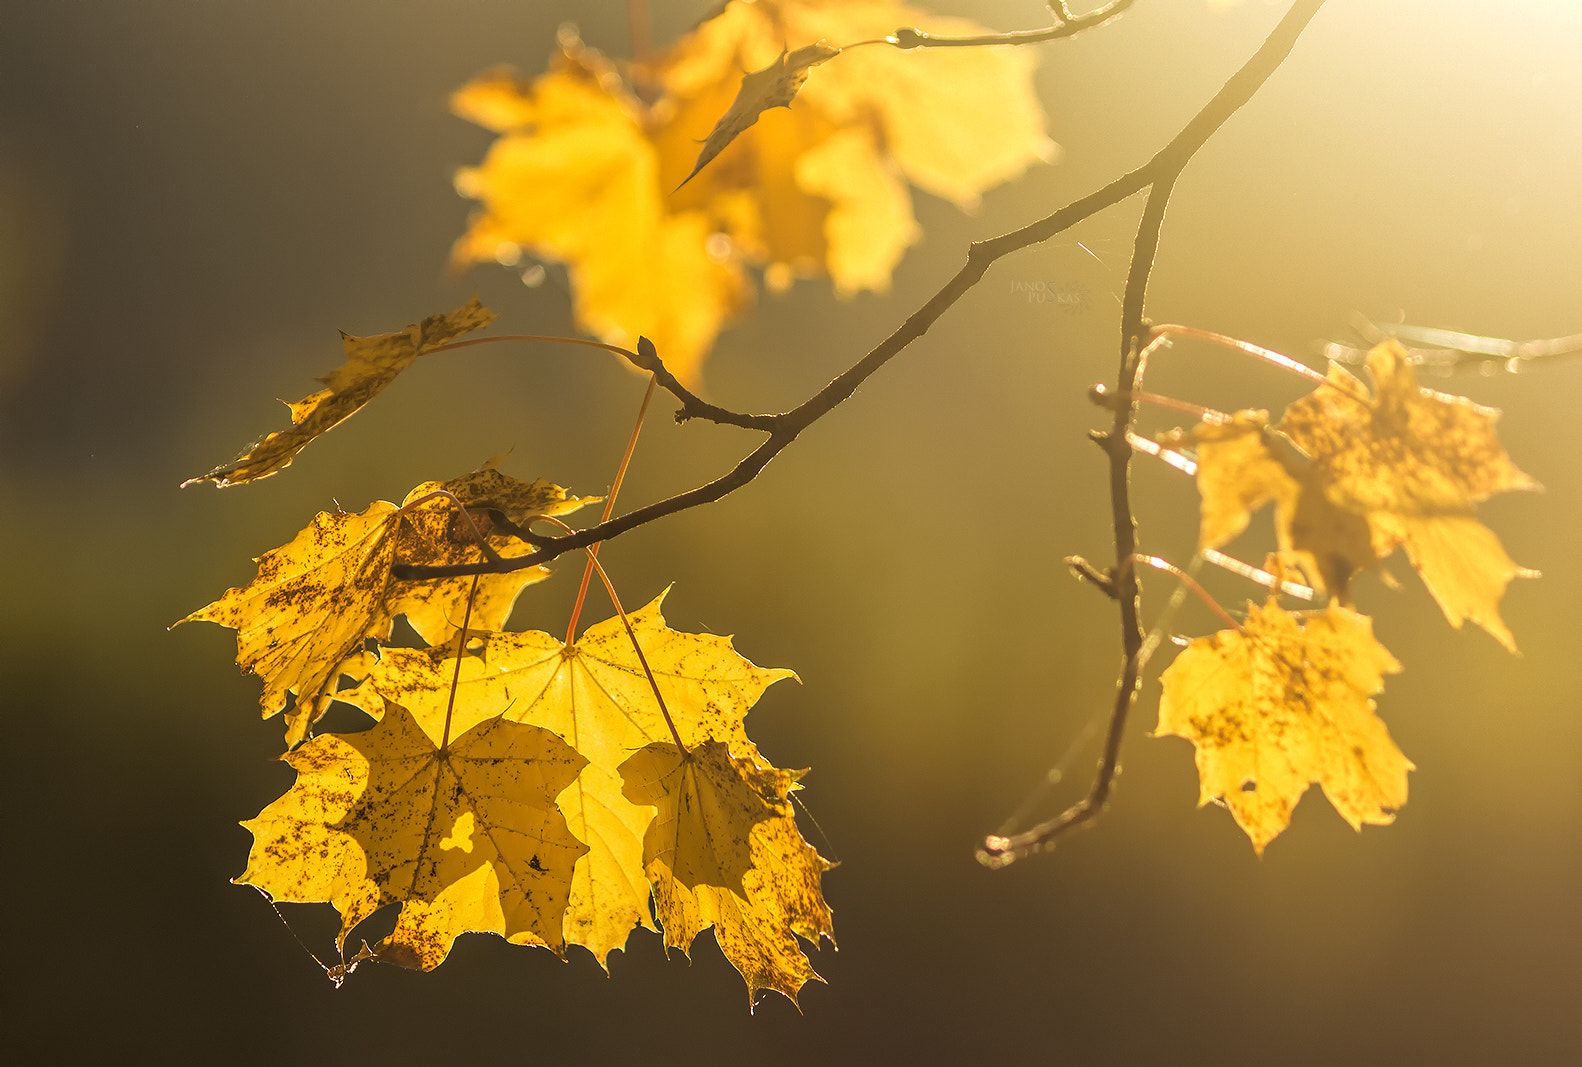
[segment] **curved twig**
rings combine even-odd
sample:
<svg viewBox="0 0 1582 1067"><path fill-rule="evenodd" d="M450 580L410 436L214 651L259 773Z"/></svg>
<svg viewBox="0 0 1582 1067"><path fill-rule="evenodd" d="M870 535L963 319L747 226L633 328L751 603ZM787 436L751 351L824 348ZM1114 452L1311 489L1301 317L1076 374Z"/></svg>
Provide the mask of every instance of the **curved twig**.
<svg viewBox="0 0 1582 1067"><path fill-rule="evenodd" d="M1132 6L1135 0L1116 0L1086 15L1073 16L1063 1L1055 0L1048 5L1057 20L1056 25L1046 28L980 35L956 37L933 35L911 27L900 28L882 41L904 50L925 47L971 47L1032 44L1070 37L1108 21Z"/></svg>
<svg viewBox="0 0 1582 1067"><path fill-rule="evenodd" d="M1116 555L1113 584L1121 615L1123 663L1098 771L1090 791L1082 800L1058 816L1016 835L988 835L977 853L981 863L1000 868L1021 857L1048 848L1057 837L1091 822L1103 811L1116 776L1125 727L1140 686L1145 635L1140 622L1140 587L1132 560L1136 552L1136 523L1129 496L1129 477L1132 448L1128 438L1137 412L1135 400L1119 401L1137 393L1150 339L1144 313L1147 285L1169 196L1179 174L1208 137L1248 100L1283 61L1324 0L1297 0L1252 58L1232 76L1211 101L1147 166L1153 185L1139 225L1123 300L1120 365L1112 429L1099 439L1109 457L1112 521Z"/></svg>

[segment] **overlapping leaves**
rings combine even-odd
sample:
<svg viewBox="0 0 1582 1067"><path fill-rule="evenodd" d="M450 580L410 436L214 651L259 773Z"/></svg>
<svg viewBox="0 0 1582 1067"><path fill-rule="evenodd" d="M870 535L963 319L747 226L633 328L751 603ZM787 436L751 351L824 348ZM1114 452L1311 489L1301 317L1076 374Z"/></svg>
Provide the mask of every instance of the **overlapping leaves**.
<svg viewBox="0 0 1582 1067"><path fill-rule="evenodd" d="M396 563L431 565L478 563L486 544L497 551L520 543L494 528L497 515L518 526L535 516L566 514L590 502L546 481L525 482L486 469L447 482L426 482L414 489L401 506L378 500L360 513L321 512L293 541L260 557L255 578L180 621L211 621L238 630L238 664L263 678L262 713L269 718L295 699L287 718L287 743L300 742L333 699L340 675L356 667L365 638L388 641L394 616L402 613L425 640L443 641L456 631L466 612L471 579L455 578L399 583L391 571ZM521 589L548 576L543 567L481 577L472 609L474 625L484 628L503 626Z"/></svg>
<svg viewBox="0 0 1582 1067"><path fill-rule="evenodd" d="M455 532L500 513L514 523L586 502L555 488L487 472L416 488L403 509L377 504L360 516L323 515L292 544L262 558L259 578L191 617L240 627L241 664L265 676L266 705L297 693L289 740L302 737L330 700L352 702L379 722L368 732L316 736L284 757L299 773L293 789L248 824L256 839L244 881L280 900L329 900L342 915L341 945L356 925L386 903L402 903L396 928L372 954L380 960L429 970L444 960L456 935L477 930L558 951L581 944L603 964L637 926L653 927L648 900L653 897L668 946L686 950L709 926L754 993L767 987L793 998L815 974L796 938L833 937L819 882L828 865L799 835L787 798L798 776L769 766L744 734L743 717L770 684L793 673L758 668L735 653L728 638L676 632L665 625L658 600L640 611L593 625L571 647L543 632L500 632L515 595L537 572L482 577L466 632L460 628L471 578L412 584L391 579L390 564L423 544L404 522L476 554L477 542ZM391 616L401 610L432 646L362 651L364 637L388 640ZM457 554L429 547L417 561L454 561ZM336 678L355 671L362 679L354 689L335 691ZM704 812L701 837L680 813ZM342 527L352 531L326 550L325 538ZM634 639L656 680L649 684Z"/></svg>
<svg viewBox="0 0 1582 1067"><path fill-rule="evenodd" d="M603 965L636 926L652 927L650 896L665 928L666 946L685 950L709 926L749 985L795 998L814 972L797 940L833 936L820 886L827 864L800 836L786 799L799 776L767 765L743 731L743 718L769 685L793 672L758 668L735 653L728 638L672 631L659 613L661 597L639 612L592 626L571 646L540 632L503 632L519 593L549 575L546 566L419 580L397 578L397 566L468 566L517 554L534 520L569 514L591 501L546 481L521 482L488 466L463 477L416 486L400 505L378 500L359 513L322 512L288 544L259 556L255 578L179 621L211 621L237 630L238 665L261 678L263 716L286 712L287 761L298 774L291 790L246 824L255 838L244 881L279 901L330 901L341 915L340 950L356 926L386 904L401 904L395 930L377 945L328 970L337 983L366 958L427 970L443 962L462 932L491 932L518 944L586 947ZM493 318L475 299L458 311L376 338L345 338L348 360L320 392L292 406L296 425L201 479L235 485L279 471L314 437L354 413L420 355ZM361 732L310 737L314 726L336 700L362 708L378 724ZM394 618L402 614L425 647L390 647ZM704 836L683 832L701 803ZM646 757L662 745L663 771Z"/></svg>
<svg viewBox="0 0 1582 1067"><path fill-rule="evenodd" d="M616 344L648 336L677 377L694 382L719 329L752 295L745 268L761 264L770 288L782 288L799 276L828 275L840 293L887 289L892 269L918 234L907 183L965 206L1051 152L1031 82L1032 58L1023 50L931 49L906 54L884 45L841 50L911 24L958 35L983 32L966 20L934 18L891 0L735 0L707 19L653 63L624 73L568 35L549 72L530 82L503 68L480 76L453 97L456 113L501 134L479 166L458 173L457 189L482 205L453 251L456 263L513 261L521 252L568 264L580 326Z"/></svg>
<svg viewBox="0 0 1582 1067"><path fill-rule="evenodd" d="M1393 340L1378 345L1367 357L1373 392L1341 366L1332 366L1329 382L1291 405L1272 429L1264 412L1240 412L1227 421L1206 422L1170 441L1190 440L1197 447L1198 483L1203 500L1200 544L1217 548L1243 532L1256 509L1273 500L1278 547L1316 586L1348 601L1351 580L1401 547L1454 627L1470 618L1514 652L1515 641L1499 615L1498 604L1511 578L1534 574L1512 562L1495 535L1476 519L1476 505L1498 491L1536 488L1536 483L1513 464L1496 437L1497 412L1465 399L1419 388L1408 354Z"/></svg>
<svg viewBox="0 0 1582 1067"><path fill-rule="evenodd" d="M1373 389L1334 365L1327 382L1289 406L1274 427L1263 411L1243 411L1164 436L1165 444L1193 446L1201 502L1200 546L1214 549L1241 535L1258 509L1273 502L1277 570L1299 572L1334 600L1326 610L1298 617L1274 604L1251 609L1242 628L1194 641L1164 673L1158 733L1187 737L1196 745L1203 801L1215 800L1230 809L1259 852L1288 824L1292 807L1311 783L1318 783L1351 826L1389 822L1406 798L1406 772L1412 768L1373 713L1373 698L1398 664L1373 638L1370 620L1350 610L1352 579L1401 547L1453 627L1471 619L1514 652L1515 642L1499 613L1499 602L1511 578L1535 573L1513 564L1495 535L1476 518L1476 505L1496 492L1537 486L1509 460L1494 431L1497 411L1417 386L1409 355L1393 340L1378 345L1366 359Z"/></svg>

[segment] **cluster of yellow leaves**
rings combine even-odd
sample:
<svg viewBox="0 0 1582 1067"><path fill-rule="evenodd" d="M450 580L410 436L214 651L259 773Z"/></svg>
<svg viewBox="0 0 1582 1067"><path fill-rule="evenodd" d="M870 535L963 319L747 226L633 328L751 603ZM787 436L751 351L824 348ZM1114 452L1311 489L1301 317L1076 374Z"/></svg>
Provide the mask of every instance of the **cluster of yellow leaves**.
<svg viewBox="0 0 1582 1067"><path fill-rule="evenodd" d="M1254 511L1273 500L1278 546L1287 563L1301 570L1316 587L1348 602L1351 579L1401 547L1454 627L1470 618L1515 652L1514 639L1499 616L1498 604L1511 578L1534 573L1512 563L1495 535L1476 519L1476 505L1497 492L1538 487L1511 462L1494 433L1498 412L1466 400L1418 387L1409 354L1393 339L1374 348L1366 360L1374 391L1338 364L1331 368L1328 382L1289 406L1277 425L1270 427L1265 412L1251 411L1167 436L1167 443L1191 442L1197 447L1198 485L1203 500L1200 545L1218 548L1245 530Z"/></svg>
<svg viewBox="0 0 1582 1067"><path fill-rule="evenodd" d="M926 49L905 53L874 41L909 23L950 35L984 32L966 20L932 17L892 0L732 0L657 59L623 78L615 66L567 35L549 72L529 82L505 68L486 73L454 94L456 113L500 134L479 166L460 171L456 188L482 205L452 253L457 264L514 259L521 251L568 264L579 325L612 343L629 345L646 335L679 378L693 383L720 328L752 295L745 268L760 264L771 289L785 288L794 278L828 274L839 293L887 289L893 268L918 234L907 183L970 208L981 193L1052 153L1031 83L1032 58L1012 49Z"/></svg>
<svg viewBox="0 0 1582 1067"><path fill-rule="evenodd" d="M296 698L287 719L287 743L299 742L332 702L340 675L357 672L365 638L388 641L395 615L402 614L425 641L444 642L456 632L466 612L471 578L453 578L399 583L391 572L395 564L442 565L480 562L484 542L496 551L518 544L510 534L495 530L496 515L519 527L535 516L567 514L590 502L544 480L526 483L487 468L451 481L422 483L400 505L378 500L360 513L322 512L288 544L259 557L254 579L180 621L211 621L238 631L238 664L263 678L262 711L266 719L285 708L289 693ZM543 567L481 577L472 605L472 628L503 628L521 589L548 576Z"/></svg>
<svg viewBox="0 0 1582 1067"><path fill-rule="evenodd" d="M341 915L340 948L357 925L387 903L402 905L395 929L371 954L374 959L427 970L444 961L457 935L478 930L564 954L566 945L583 945L603 964L637 926L651 927L650 897L669 946L685 951L708 927L749 985L795 997L814 972L797 940L832 937L831 915L819 888L828 863L800 836L787 798L799 775L768 766L744 732L742 719L768 686L792 672L758 668L735 653L728 638L676 632L665 625L657 601L630 616L631 636L618 617L592 626L571 646L543 632L503 632L517 594L546 575L543 567L472 578L397 581L393 565L479 562L485 543L499 553L534 516L565 514L589 502L545 481L526 483L487 469L461 478L418 485L401 506L379 501L361 513L322 513L289 544L262 556L255 580L187 617L237 628L240 666L264 679L263 712L271 716L295 698L287 719L287 742L301 742L334 699L362 708L378 723L366 732L314 736L283 757L298 773L292 788L247 825L255 839L243 881L281 901L333 903ZM365 649L366 639L389 640L394 615L403 614L428 647ZM633 644L653 670L661 706ZM337 691L343 675L358 683Z"/></svg>
<svg viewBox="0 0 1582 1067"><path fill-rule="evenodd" d="M1374 348L1366 359L1373 390L1340 366L1332 366L1327 382L1289 406L1274 427L1263 411L1245 411L1163 436L1165 444L1194 446L1201 504L1200 546L1217 549L1244 531L1256 510L1273 501L1277 571L1297 570L1334 600L1326 610L1293 616L1274 603L1251 609L1243 626L1194 641L1164 673L1158 733L1187 737L1196 747L1203 801L1228 806L1259 852L1289 823L1291 810L1310 784L1318 783L1349 824L1388 823L1406 798L1406 774L1412 767L1374 714L1372 698L1399 665L1373 637L1370 621L1349 609L1351 580L1401 547L1453 627L1470 618L1513 652L1516 645L1497 608L1511 578L1535 574L1512 563L1496 536L1476 519L1476 505L1496 492L1537 486L1511 462L1495 435L1496 410L1418 387L1409 354L1392 339Z"/></svg>

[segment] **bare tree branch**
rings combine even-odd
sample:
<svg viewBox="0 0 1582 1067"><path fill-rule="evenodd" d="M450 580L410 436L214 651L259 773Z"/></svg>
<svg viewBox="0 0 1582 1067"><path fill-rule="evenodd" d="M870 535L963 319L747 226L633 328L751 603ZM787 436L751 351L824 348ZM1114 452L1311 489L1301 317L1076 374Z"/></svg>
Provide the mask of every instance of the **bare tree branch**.
<svg viewBox="0 0 1582 1067"><path fill-rule="evenodd" d="M910 27L895 30L885 42L905 50L923 47L968 47L1033 44L1070 37L1108 21L1132 6L1135 0L1116 0L1086 15L1074 17L1063 2L1056 0L1048 5L1057 20L1057 25L1041 29L959 37L938 36Z"/></svg>
<svg viewBox="0 0 1582 1067"><path fill-rule="evenodd" d="M1389 337L1435 348L1407 348L1420 365L1444 372L1472 369L1502 369L1514 373L1529 369L1534 363L1559 357L1582 354L1582 334L1522 342L1467 334L1443 329L1395 324L1384 328L1358 316L1353 325L1371 346ZM1329 359L1350 364L1364 364L1368 350L1331 342L1320 345L1320 353Z"/></svg>
<svg viewBox="0 0 1582 1067"><path fill-rule="evenodd" d="M1324 0L1298 0L1255 54L1226 84L1214 98L1147 166L1153 185L1139 225L1124 295L1121 328L1121 357L1112 429L1097 438L1109 456L1111 508L1116 561L1110 582L1121 613L1123 663L1096 778L1087 796L1057 817L1015 835L988 835L978 850L979 861L990 867L1002 867L1021 857L1049 848L1058 836L1091 822L1103 812L1116 776L1125 727L1140 687L1144 633L1140 619L1140 587L1133 558L1136 552L1136 523L1128 492L1132 447L1128 440L1136 415L1135 395L1146 360L1149 337L1143 312L1148 282L1168 201L1176 179L1198 149L1263 83L1281 63Z"/></svg>

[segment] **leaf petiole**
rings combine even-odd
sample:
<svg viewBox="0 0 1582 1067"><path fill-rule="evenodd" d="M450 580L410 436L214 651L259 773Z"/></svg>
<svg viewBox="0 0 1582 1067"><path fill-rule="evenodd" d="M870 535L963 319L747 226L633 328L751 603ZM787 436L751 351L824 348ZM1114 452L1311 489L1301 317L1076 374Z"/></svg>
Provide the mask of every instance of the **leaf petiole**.
<svg viewBox="0 0 1582 1067"><path fill-rule="evenodd" d="M1138 553L1129 557L1130 563L1143 565L1172 575L1188 588L1233 629L1241 631L1242 627L1191 575L1160 557Z"/></svg>
<svg viewBox="0 0 1582 1067"><path fill-rule="evenodd" d="M642 426L657 383L657 377L652 374L625 450L607 498L600 522L608 521L613 512L614 504L635 449ZM565 643L569 648L574 644L577 627L594 567L600 542L587 548L589 558L584 570L573 610L568 625Z"/></svg>
<svg viewBox="0 0 1582 1067"><path fill-rule="evenodd" d="M612 603L620 618L654 695L662 715L671 732L677 747L685 757L689 751L682 741L678 730L670 714L651 668L643 652L634 630L614 588L613 583L597 559L596 544L586 548L590 566L598 572ZM532 519L551 522L568 532L576 532L569 525L552 516L538 515Z"/></svg>
<svg viewBox="0 0 1582 1067"><path fill-rule="evenodd" d="M1183 337L1201 340L1235 349L1320 385L1328 385L1365 404L1371 404L1371 399L1365 395L1359 395L1346 384L1332 380L1327 376L1290 357L1255 344L1215 332L1178 324L1162 324L1151 327L1151 337L1155 340L1172 337Z"/></svg>

